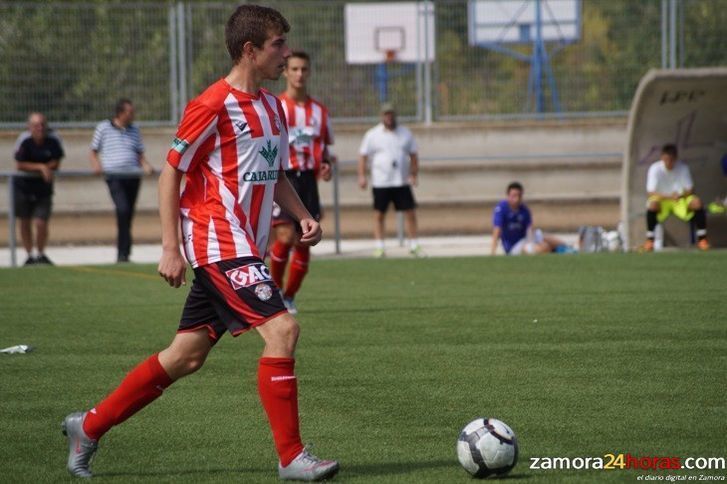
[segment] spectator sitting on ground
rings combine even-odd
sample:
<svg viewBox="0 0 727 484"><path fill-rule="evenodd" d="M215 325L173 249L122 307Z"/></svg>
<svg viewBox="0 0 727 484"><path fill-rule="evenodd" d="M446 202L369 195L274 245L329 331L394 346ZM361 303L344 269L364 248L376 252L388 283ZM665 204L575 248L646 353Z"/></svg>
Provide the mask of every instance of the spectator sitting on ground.
<svg viewBox="0 0 727 484"><path fill-rule="evenodd" d="M499 202L493 212L493 228L491 254L495 256L500 239L506 255L537 254L556 252L565 253L571 253L575 250L562 240L552 235L546 235L539 229L532 229L532 217L529 209L523 202L523 186L518 182L511 182L507 188L507 198Z"/></svg>

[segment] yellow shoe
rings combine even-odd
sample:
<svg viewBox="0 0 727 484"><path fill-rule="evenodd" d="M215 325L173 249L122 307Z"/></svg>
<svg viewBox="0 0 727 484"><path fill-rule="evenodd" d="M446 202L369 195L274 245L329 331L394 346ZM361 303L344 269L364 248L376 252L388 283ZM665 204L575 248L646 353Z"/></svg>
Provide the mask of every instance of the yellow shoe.
<svg viewBox="0 0 727 484"><path fill-rule="evenodd" d="M706 251L710 249L710 245L707 239L703 238L697 242L697 246L699 250L704 251Z"/></svg>

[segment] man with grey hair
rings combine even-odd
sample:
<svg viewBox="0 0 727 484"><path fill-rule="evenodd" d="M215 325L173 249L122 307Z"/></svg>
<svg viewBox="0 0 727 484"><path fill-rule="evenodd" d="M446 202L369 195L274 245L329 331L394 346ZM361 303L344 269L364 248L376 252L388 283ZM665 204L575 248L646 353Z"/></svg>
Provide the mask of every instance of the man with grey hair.
<svg viewBox="0 0 727 484"><path fill-rule="evenodd" d="M42 113L34 112L29 115L27 126L29 135L19 137L15 153L16 166L18 171L36 174L38 176L18 177L14 178L14 195L15 215L19 219L21 242L27 253L25 265L40 264L51 264L50 259L44 254L48 238L48 221L51 215L54 173L58 168L64 153L60 142L57 137L48 135L47 121ZM33 225L35 229L35 248L38 252L34 252Z"/></svg>

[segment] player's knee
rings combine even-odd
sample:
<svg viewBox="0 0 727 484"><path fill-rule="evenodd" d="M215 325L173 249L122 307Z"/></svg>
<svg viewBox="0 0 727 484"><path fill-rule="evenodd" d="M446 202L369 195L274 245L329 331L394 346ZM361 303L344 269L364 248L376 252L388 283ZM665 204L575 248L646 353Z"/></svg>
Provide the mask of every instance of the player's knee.
<svg viewBox="0 0 727 484"><path fill-rule="evenodd" d="M699 210L703 208L702 200L695 196L690 202L688 207L692 210Z"/></svg>
<svg viewBox="0 0 727 484"><path fill-rule="evenodd" d="M649 202L648 206L648 210L658 212L660 209L660 203L657 201L653 200Z"/></svg>
<svg viewBox="0 0 727 484"><path fill-rule="evenodd" d="M276 347L285 348L292 351L296 346L300 330L298 323L292 316L286 314L286 316L275 321L271 328L269 335L269 343Z"/></svg>
<svg viewBox="0 0 727 484"><path fill-rule="evenodd" d="M190 354L184 356L179 363L180 365L180 369L184 374L188 375L197 371L203 366L206 359L207 353L197 352Z"/></svg>

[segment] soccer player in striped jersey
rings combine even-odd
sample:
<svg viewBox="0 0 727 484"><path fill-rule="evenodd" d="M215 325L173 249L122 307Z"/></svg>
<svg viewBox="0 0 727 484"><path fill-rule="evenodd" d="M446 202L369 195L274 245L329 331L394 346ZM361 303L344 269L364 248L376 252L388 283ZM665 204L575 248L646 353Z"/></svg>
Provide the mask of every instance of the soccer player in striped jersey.
<svg viewBox="0 0 727 484"><path fill-rule="evenodd" d="M278 79L290 54L285 35L290 26L278 11L269 8L246 4L238 7L227 22L225 33L227 47L234 64L229 74L215 83L188 104L158 182L163 251L157 271L175 289L186 283L186 264L181 252L178 231L181 217L184 250L195 276L172 344L135 367L113 392L89 411L69 414L62 424L69 441L68 470L77 477L91 477L90 462L103 435L162 395L164 390L179 379L198 370L217 341L228 331L234 336L255 328L265 343L258 367L257 389L269 421L279 459L278 472L281 479L312 481L329 478L338 471L338 462L318 459L305 449L300 438L294 353L300 327L287 310L262 258L270 229L273 199L301 225L301 243L314 245L322 238L319 224L307 211L282 171L288 156L288 133L283 109L277 97L260 87L262 81ZM181 179L186 175L186 184L180 198Z"/></svg>
<svg viewBox="0 0 727 484"><path fill-rule="evenodd" d="M305 51L294 51L287 60L284 75L287 81L286 91L279 96L288 123L290 148L288 165L285 174L308 210L318 222L321 216L321 211L317 181L318 175L327 182L331 177L331 165L335 160L328 147L333 144L333 137L328 110L324 105L310 96L307 90L307 82L310 75L310 57ZM283 291L285 305L292 314L297 314L294 298L307 272L310 258L310 246L299 242L300 233L293 217L276 207L273 224L275 240L270 251L270 264L272 276L275 282ZM284 285L283 279L289 261L287 280Z"/></svg>

